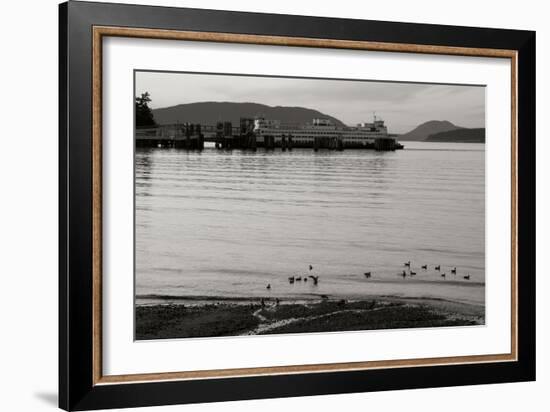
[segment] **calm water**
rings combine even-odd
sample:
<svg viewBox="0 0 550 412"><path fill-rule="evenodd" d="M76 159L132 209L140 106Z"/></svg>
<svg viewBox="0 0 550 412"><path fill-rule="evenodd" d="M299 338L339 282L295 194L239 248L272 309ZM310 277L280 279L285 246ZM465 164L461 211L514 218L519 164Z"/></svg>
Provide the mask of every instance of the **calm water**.
<svg viewBox="0 0 550 412"><path fill-rule="evenodd" d="M142 295L245 297L255 296L306 297L321 294L352 297L375 294L442 297L484 303L484 281L485 145L475 144L405 142L405 150L393 152L357 151L329 152L304 150L264 152L218 151L210 147L201 153L172 149L136 149L136 293L140 304ZM312 273L321 277L317 287L311 282L289 285L288 276L309 274L309 264L313 265ZM409 259L416 274L414 278L398 276ZM434 268L438 263L447 275L444 280ZM449 268L458 266L458 275L452 275ZM362 274L372 271L372 278L368 280ZM471 274L471 281L462 279L465 274ZM429 264L428 270L420 269L422 264Z"/></svg>

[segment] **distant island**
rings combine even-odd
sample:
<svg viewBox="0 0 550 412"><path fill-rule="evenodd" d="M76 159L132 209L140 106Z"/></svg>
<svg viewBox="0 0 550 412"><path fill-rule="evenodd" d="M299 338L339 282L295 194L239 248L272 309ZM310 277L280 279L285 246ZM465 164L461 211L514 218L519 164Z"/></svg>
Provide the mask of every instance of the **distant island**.
<svg viewBox="0 0 550 412"><path fill-rule="evenodd" d="M165 108L153 109L154 120L160 125L177 123L183 119L190 123L211 124L216 124L217 121L231 121L233 124L238 125L241 117L249 117L262 116L266 118L279 120L283 123L299 124L310 123L315 118L323 118L328 119L334 124L338 126L345 126L343 122L331 116L315 110L302 107L280 106L270 106L262 104L254 103L216 102L200 102L196 103L182 104Z"/></svg>
<svg viewBox="0 0 550 412"><path fill-rule="evenodd" d="M485 128L466 128L454 125L454 124L448 121L440 121L434 120L423 123L407 133L403 134L399 136L399 141L417 141L440 142L457 142L480 143L485 143Z"/></svg>
<svg viewBox="0 0 550 412"><path fill-rule="evenodd" d="M426 140L429 136L437 133L460 129L461 128L448 121L443 121L433 120L421 124L412 130L399 136L399 141L422 141Z"/></svg>
<svg viewBox="0 0 550 412"><path fill-rule="evenodd" d="M485 128L461 128L463 129L458 129L434 134L430 135L425 141L432 142L453 142L476 143L485 143Z"/></svg>

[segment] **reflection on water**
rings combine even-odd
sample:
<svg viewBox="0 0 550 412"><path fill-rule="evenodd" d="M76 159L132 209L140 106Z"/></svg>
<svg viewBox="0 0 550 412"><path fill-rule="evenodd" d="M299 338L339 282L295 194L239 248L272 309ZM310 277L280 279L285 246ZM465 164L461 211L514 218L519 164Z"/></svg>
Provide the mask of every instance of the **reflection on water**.
<svg viewBox="0 0 550 412"><path fill-rule="evenodd" d="M407 142L405 150L393 152L353 151L336 152L304 150L263 152L219 151L210 148L198 153L174 149L136 149L136 295L213 296L239 297L256 296L307 297L310 293L346 296L377 294L428 295L480 302L484 301L484 164L485 147L481 144L463 144ZM289 284L288 276L309 274L309 264L320 278L318 286L312 282ZM398 276L409 259L416 274L414 278ZM448 275L443 279L433 266L439 265ZM449 268L458 266L458 275L452 275ZM362 274L372 271L372 278L368 280ZM471 275L469 282L462 277L467 274ZM422 264L428 264L428 270L421 269Z"/></svg>

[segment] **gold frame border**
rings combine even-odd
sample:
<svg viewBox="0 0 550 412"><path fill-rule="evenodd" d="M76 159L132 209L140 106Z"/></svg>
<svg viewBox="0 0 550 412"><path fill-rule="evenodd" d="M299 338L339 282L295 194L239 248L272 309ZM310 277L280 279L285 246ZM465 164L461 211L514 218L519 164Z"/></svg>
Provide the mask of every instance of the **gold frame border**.
<svg viewBox="0 0 550 412"><path fill-rule="evenodd" d="M360 41L239 34L100 26L93 26L92 61L92 88L93 94L92 131L93 245L93 312L93 385L160 381L202 379L285 374L311 373L391 368L517 361L518 347L517 324L517 297L518 293L517 272L517 198L518 194L517 143L517 52L513 50L408 44ZM511 227L512 231L511 248L511 352L507 354L499 354L392 360L266 367L136 374L122 375L103 375L102 370L102 188L102 41L104 36L158 39L301 47L308 47L430 54L505 58L511 59L511 213Z"/></svg>

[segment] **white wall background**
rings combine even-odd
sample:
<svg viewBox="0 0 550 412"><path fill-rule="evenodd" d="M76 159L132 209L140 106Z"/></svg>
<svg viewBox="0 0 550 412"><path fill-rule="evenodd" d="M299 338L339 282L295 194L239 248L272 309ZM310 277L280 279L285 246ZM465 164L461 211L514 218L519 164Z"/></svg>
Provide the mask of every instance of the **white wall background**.
<svg viewBox="0 0 550 412"><path fill-rule="evenodd" d="M0 140L0 331L0 410L37 412L56 409L57 400L57 77L57 0L28 0L23 2L2 2L0 6L1 63L0 68ZM543 157L549 150L547 113L550 109L549 84L550 27L545 2L534 0L473 1L445 2L434 0L387 0L380 2L341 0L332 2L284 0L271 1L235 0L228 2L221 0L147 0L148 4L294 14L460 25L528 29L537 30L537 170L538 174L537 191L537 240L538 380L534 383L508 384L269 400L142 409L190 412L195 411L254 411L307 410L330 411L394 410L452 412L489 408L498 412L524 410L546 411L549 403L544 391L550 388L550 356L548 351L550 334L550 302L547 298L550 286L543 260L550 245L545 233L549 228L550 195L542 177L550 175L550 167Z"/></svg>

